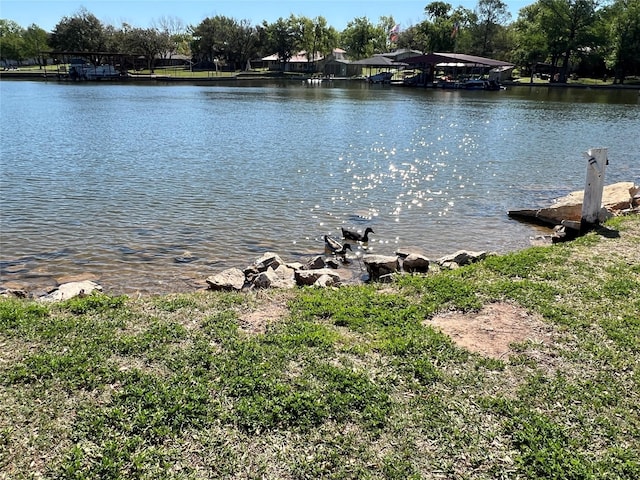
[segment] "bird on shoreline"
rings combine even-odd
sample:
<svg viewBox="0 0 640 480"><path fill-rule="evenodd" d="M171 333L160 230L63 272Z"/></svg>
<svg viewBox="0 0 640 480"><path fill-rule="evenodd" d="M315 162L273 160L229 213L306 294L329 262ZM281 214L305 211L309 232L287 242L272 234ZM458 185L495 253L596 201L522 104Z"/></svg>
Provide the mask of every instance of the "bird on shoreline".
<svg viewBox="0 0 640 480"><path fill-rule="evenodd" d="M368 243L369 239L369 233L375 233L372 228L368 227L365 229L364 234L360 234L360 233L348 230L342 227L342 233L344 239L352 240L365 243Z"/></svg>
<svg viewBox="0 0 640 480"><path fill-rule="evenodd" d="M349 243L342 244L335 239L327 235L324 236L325 246L326 250L336 255L340 255L344 257L346 254L346 250L352 250Z"/></svg>

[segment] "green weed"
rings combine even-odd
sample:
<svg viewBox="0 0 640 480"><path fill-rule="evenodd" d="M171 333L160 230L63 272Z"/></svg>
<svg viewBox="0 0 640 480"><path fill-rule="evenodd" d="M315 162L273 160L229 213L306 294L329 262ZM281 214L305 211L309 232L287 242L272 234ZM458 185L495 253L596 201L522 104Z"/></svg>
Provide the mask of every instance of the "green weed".
<svg viewBox="0 0 640 480"><path fill-rule="evenodd" d="M49 310L46 306L30 302L26 302L15 299L5 299L0 302L0 332L4 334L22 334L28 331L32 330L32 326L39 323L45 318L49 316Z"/></svg>
<svg viewBox="0 0 640 480"><path fill-rule="evenodd" d="M117 310L125 305L127 297L123 296L112 297L104 294L95 293L91 295L75 297L60 303L59 308L63 310L67 310L72 313L77 315L82 314L102 312L110 310Z"/></svg>
<svg viewBox="0 0 640 480"><path fill-rule="evenodd" d="M519 453L516 459L521 472L525 478L566 479L580 479L595 478L593 466L590 460L584 455L580 453L581 447L562 426L545 416L527 409L521 409L507 424L507 430L513 438L513 442Z"/></svg>
<svg viewBox="0 0 640 480"><path fill-rule="evenodd" d="M198 307L198 303L194 299L183 296L179 296L177 297L158 297L155 301L156 306L162 311L171 312L175 312L181 309L196 308Z"/></svg>
<svg viewBox="0 0 640 480"><path fill-rule="evenodd" d="M146 330L135 334L122 334L116 337L113 341L113 350L124 355L137 355L145 353L151 357L158 356L151 353L155 350L159 350L161 354L166 352L165 346L178 342L186 337L186 329L180 324L173 322L154 319L148 326Z"/></svg>

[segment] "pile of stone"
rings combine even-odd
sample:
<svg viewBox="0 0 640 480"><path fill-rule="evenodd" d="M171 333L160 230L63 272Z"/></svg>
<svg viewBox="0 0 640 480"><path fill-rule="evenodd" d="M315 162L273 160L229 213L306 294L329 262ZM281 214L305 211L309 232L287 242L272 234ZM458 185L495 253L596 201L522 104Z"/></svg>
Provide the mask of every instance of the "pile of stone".
<svg viewBox="0 0 640 480"><path fill-rule="evenodd" d="M208 277L206 282L210 290L231 290L238 291L255 289L278 288L286 289L301 286L330 287L352 282L352 273L335 257L316 256L306 263L286 263L277 253L267 252L243 270L236 268L230 268ZM361 259L368 273L367 282L391 282L396 274L428 274L431 261L422 253L414 249L400 249L393 255L364 255ZM94 281L84 280L64 283L44 295L37 297L38 302L56 302L89 295L95 292L102 292L102 287ZM442 268L456 268L485 259L487 252L470 252L462 250L441 258L436 262ZM0 295L27 298L31 297L26 291L5 289L0 291Z"/></svg>
<svg viewBox="0 0 640 480"><path fill-rule="evenodd" d="M231 290L235 291L272 288L293 288L298 286L332 287L346 283L349 279L347 272L336 258L324 258L318 255L306 263L286 263L277 253L267 252L244 270L237 268L230 268L208 277L206 281L210 290ZM430 261L423 253L410 249L398 250L395 255L363 255L362 260L368 275L367 282L391 282L394 274L425 274L429 271ZM443 268L455 268L481 260L486 257L487 252L469 252L463 250L441 258L436 262Z"/></svg>
<svg viewBox="0 0 640 480"><path fill-rule="evenodd" d="M339 264L333 258L326 261L320 256L314 258L306 264L298 263L286 263L278 254L271 252L266 252L251 265L242 270L238 268L230 268L211 276L206 279L209 289L216 290L239 290L274 288L292 288L296 286L305 286L312 285L325 287L341 284L343 280L338 270Z"/></svg>

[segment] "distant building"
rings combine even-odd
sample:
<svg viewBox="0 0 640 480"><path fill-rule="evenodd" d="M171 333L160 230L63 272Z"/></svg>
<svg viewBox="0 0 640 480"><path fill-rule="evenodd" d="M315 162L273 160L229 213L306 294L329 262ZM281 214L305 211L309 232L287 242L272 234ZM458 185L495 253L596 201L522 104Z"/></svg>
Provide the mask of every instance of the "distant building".
<svg viewBox="0 0 640 480"><path fill-rule="evenodd" d="M323 58L321 54L317 52L313 55L309 56L306 51L300 51L289 59L284 65L284 71L288 72L307 73L316 73L317 62ZM269 70L282 70L283 64L277 54L273 54L266 57L261 58L262 65Z"/></svg>
<svg viewBox="0 0 640 480"><path fill-rule="evenodd" d="M345 50L337 48L332 51L332 53L318 62L318 71L328 77L336 77L347 78L361 75L362 71L362 67L359 65L355 65L347 58Z"/></svg>
<svg viewBox="0 0 640 480"><path fill-rule="evenodd" d="M189 56L180 54L172 54L170 57L167 53L162 55L157 55L155 58L155 65L160 67L165 66L189 66L191 63L191 59Z"/></svg>

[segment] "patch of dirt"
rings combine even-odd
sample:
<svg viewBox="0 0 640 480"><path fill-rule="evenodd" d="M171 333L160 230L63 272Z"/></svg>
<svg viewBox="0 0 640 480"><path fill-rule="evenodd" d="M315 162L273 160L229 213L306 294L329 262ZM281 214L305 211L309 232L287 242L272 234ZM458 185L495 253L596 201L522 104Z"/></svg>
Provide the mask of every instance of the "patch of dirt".
<svg viewBox="0 0 640 480"><path fill-rule="evenodd" d="M260 301L257 309L239 313L239 324L241 329L247 333L252 334L261 334L266 332L268 325L288 315L289 311L287 306L288 296L284 296L275 298L266 298Z"/></svg>
<svg viewBox="0 0 640 480"><path fill-rule="evenodd" d="M544 343L550 342L551 333L540 316L530 314L521 307L507 303L495 303L486 305L477 313L448 312L434 317L425 323L435 326L450 337L459 346L491 358L504 359L514 353L511 344L529 341Z"/></svg>

